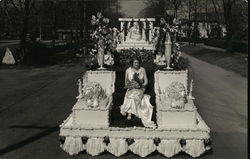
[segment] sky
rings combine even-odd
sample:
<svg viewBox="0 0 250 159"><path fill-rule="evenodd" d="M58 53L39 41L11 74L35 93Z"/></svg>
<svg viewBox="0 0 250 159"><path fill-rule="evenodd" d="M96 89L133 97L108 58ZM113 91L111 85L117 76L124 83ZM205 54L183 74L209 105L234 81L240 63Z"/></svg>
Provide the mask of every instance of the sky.
<svg viewBox="0 0 250 159"><path fill-rule="evenodd" d="M146 7L145 2L145 0L119 0L122 12L125 13L126 16L137 17L138 13Z"/></svg>

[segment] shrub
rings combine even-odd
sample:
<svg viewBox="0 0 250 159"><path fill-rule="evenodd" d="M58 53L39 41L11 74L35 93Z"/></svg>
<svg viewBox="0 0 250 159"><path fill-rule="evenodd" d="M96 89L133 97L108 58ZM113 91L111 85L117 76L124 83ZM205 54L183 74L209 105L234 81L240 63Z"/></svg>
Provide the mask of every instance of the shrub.
<svg viewBox="0 0 250 159"><path fill-rule="evenodd" d="M51 60L55 53L53 49L50 49L45 46L47 45L37 42L32 42L27 45L27 49L26 53L25 62L26 64L39 65L47 65L55 63Z"/></svg>
<svg viewBox="0 0 250 159"><path fill-rule="evenodd" d="M204 42L205 46L206 45L212 46L224 49L228 48L227 47L227 45L226 40L216 39L206 39ZM233 41L232 45L232 49L235 51L243 53L247 53L248 49L248 44L244 42L238 41Z"/></svg>
<svg viewBox="0 0 250 159"><path fill-rule="evenodd" d="M177 37L177 41L180 42L189 42L193 43L195 40L191 38L185 37ZM196 43L202 43L206 40L203 38L197 38L196 41Z"/></svg>

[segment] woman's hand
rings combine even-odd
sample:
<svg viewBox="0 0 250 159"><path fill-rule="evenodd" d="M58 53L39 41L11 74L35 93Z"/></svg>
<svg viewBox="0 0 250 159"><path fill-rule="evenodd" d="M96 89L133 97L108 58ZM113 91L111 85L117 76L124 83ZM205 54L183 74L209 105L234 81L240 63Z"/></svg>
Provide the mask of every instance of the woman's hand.
<svg viewBox="0 0 250 159"><path fill-rule="evenodd" d="M125 85L125 89L126 88L131 90L132 89L140 89L140 87L139 83L138 83L135 81L128 81L129 82Z"/></svg>

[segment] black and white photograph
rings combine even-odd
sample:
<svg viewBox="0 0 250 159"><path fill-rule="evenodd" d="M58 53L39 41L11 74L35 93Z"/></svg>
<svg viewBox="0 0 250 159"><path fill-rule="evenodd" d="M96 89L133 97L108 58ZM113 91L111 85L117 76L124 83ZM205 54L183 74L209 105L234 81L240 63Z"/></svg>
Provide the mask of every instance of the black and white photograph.
<svg viewBox="0 0 250 159"><path fill-rule="evenodd" d="M247 127L248 112L248 0L0 0L0 159L142 159L164 159L168 158L179 159L244 159L248 157Z"/></svg>

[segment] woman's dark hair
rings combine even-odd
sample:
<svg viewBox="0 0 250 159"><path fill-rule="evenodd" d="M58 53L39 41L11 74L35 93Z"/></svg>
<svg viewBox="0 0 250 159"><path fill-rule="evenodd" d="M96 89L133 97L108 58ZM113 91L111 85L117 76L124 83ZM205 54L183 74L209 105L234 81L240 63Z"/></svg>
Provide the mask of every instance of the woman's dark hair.
<svg viewBox="0 0 250 159"><path fill-rule="evenodd" d="M141 59L137 56L133 56L130 60L129 64L130 62L130 66L133 66L133 63L136 59L138 61L141 66Z"/></svg>

